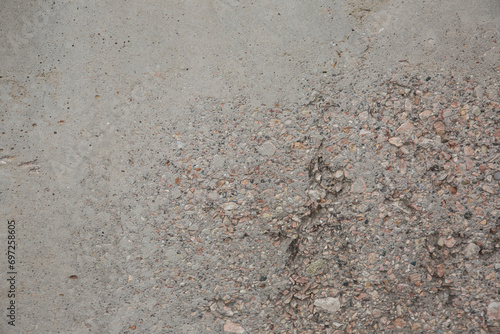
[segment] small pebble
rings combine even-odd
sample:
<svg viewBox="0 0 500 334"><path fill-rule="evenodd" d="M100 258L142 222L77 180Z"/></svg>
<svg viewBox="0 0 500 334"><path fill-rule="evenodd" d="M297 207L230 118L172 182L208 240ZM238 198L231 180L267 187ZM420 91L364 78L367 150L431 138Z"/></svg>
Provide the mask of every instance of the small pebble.
<svg viewBox="0 0 500 334"><path fill-rule="evenodd" d="M487 312L488 319L495 321L499 321L500 319L500 302L494 301L496 302L492 302L488 305Z"/></svg>
<svg viewBox="0 0 500 334"><path fill-rule="evenodd" d="M431 115L432 111L430 110L426 110L422 112L419 115L420 119L425 119L429 117Z"/></svg>
<svg viewBox="0 0 500 334"><path fill-rule="evenodd" d="M480 249L480 247L474 243L469 243L471 244L468 244L465 250L465 256L466 258L470 258L473 257L479 253Z"/></svg>
<svg viewBox="0 0 500 334"><path fill-rule="evenodd" d="M329 312L330 313L336 313L341 307L340 301L339 298L327 297L329 298L325 298L317 299L314 302L314 306L315 306Z"/></svg>
<svg viewBox="0 0 500 334"><path fill-rule="evenodd" d="M434 123L433 127L435 131L438 135L442 135L446 132L445 131L446 128L443 122L439 121L438 121Z"/></svg>
<svg viewBox="0 0 500 334"><path fill-rule="evenodd" d="M354 193L363 193L366 189L366 184L363 178L359 178L353 183L351 187L351 191Z"/></svg>
<svg viewBox="0 0 500 334"><path fill-rule="evenodd" d="M245 330L242 326L238 324L228 320L224 325L224 332L241 334L245 332Z"/></svg>
<svg viewBox="0 0 500 334"><path fill-rule="evenodd" d="M393 137L389 139L389 143L391 143L393 145L397 147L401 147L403 144L403 143L401 139L402 138L397 137Z"/></svg>
<svg viewBox="0 0 500 334"><path fill-rule="evenodd" d="M475 116L479 116L481 114L481 110L478 106L474 106L472 109L472 111Z"/></svg>
<svg viewBox="0 0 500 334"><path fill-rule="evenodd" d="M315 261L309 265L306 269L306 272L312 275L315 275L322 271L326 263L325 262L323 259L318 259L320 260Z"/></svg>
<svg viewBox="0 0 500 334"><path fill-rule="evenodd" d="M226 202L228 203L224 203L223 206L224 211L231 211L239 207L238 204L237 204L233 202Z"/></svg>
<svg viewBox="0 0 500 334"><path fill-rule="evenodd" d="M264 143L260 146L259 151L259 153L265 156L272 156L276 152L276 148L272 142L268 141Z"/></svg>

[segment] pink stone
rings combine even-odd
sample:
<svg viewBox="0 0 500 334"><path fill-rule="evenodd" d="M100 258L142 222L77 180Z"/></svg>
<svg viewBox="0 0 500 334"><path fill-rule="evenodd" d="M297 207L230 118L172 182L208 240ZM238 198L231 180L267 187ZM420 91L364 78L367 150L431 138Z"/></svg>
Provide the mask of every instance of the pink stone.
<svg viewBox="0 0 500 334"><path fill-rule="evenodd" d="M402 140L400 139L402 138L397 137L393 137L389 139L389 143L391 143L391 144L396 146L397 147L401 147L403 144Z"/></svg>
<svg viewBox="0 0 500 334"><path fill-rule="evenodd" d="M244 328L238 324L228 320L224 325L224 332L234 333L241 334L245 332Z"/></svg>
<svg viewBox="0 0 500 334"><path fill-rule="evenodd" d="M465 146L464 149L464 153L468 156L472 155L474 152L473 148L472 148L469 146Z"/></svg>
<svg viewBox="0 0 500 334"><path fill-rule="evenodd" d="M409 132L413 131L414 127L414 126L410 121L406 121L404 124L399 127L396 131L398 133L402 133Z"/></svg>
<svg viewBox="0 0 500 334"><path fill-rule="evenodd" d="M487 309L487 315L490 320L495 321L499 321L500 319L500 302L493 302L491 303L490 303Z"/></svg>
<svg viewBox="0 0 500 334"><path fill-rule="evenodd" d="M434 123L433 127L435 131L438 135L443 135L445 132L445 126L443 122L439 121L438 121Z"/></svg>

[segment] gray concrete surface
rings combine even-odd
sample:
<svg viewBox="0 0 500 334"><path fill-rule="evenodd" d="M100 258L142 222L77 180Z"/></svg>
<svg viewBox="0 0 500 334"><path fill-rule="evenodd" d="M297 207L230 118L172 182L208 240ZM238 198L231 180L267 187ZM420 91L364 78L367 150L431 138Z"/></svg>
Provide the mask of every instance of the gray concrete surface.
<svg viewBox="0 0 500 334"><path fill-rule="evenodd" d="M438 73L445 70L473 73L480 80L499 63L498 38L500 7L499 1L334 1L253 1L225 0L197 1L45 1L19 2L3 0L0 5L0 219L16 221L16 327L7 324L8 295L6 254L0 268L2 279L0 333L205 333L210 321L196 316L208 303L202 294L195 297L178 295L159 276L158 260L166 271L206 271L199 284L216 290L220 269L214 254L209 265L193 258L186 265L182 241L158 232L169 228L171 220L189 230L195 220L186 208L177 204L187 193L169 188L181 174L180 169L195 169L188 159L207 167L205 178L215 175L226 178L239 158L261 163L261 152L248 148L232 156L214 148L232 136L227 122L243 123L249 131L265 131L265 125L255 124L253 117L264 108L294 109L308 103L324 81L345 86L369 87L374 78L393 75L402 62L415 70ZM171 171L161 169L171 161L181 161L186 153L186 165ZM207 214L203 227L209 235L216 225ZM0 235L3 250L7 247L7 226L3 223ZM338 83L336 75L351 73L363 73ZM305 190L297 177L297 192ZM240 253L251 244L241 244Z"/></svg>

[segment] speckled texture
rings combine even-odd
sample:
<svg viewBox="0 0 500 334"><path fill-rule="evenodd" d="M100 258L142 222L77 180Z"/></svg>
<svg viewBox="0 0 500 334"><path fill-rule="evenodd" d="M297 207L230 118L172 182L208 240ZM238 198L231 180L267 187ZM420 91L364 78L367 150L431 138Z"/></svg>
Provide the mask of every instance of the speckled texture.
<svg viewBox="0 0 500 334"><path fill-rule="evenodd" d="M377 1L187 1L105 2L80 0L30 3L5 2L0 13L0 117L0 218L16 221L17 319L14 329L1 311L0 333L446 333L494 333L499 327L498 247L499 97L498 39L500 6L495 0L423 2ZM2 309L7 309L9 286L2 280ZM5 226L0 233L5 249L8 241ZM8 270L5 259L1 278Z"/></svg>

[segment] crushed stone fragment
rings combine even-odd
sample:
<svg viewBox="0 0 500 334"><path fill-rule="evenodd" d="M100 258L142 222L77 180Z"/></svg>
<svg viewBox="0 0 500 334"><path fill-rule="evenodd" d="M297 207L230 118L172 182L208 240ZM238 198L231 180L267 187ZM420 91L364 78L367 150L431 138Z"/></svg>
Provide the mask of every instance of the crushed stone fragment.
<svg viewBox="0 0 500 334"><path fill-rule="evenodd" d="M314 306L316 306L324 310L333 314L337 312L341 307L341 304L339 298L328 297L326 298L315 299L314 304Z"/></svg>

